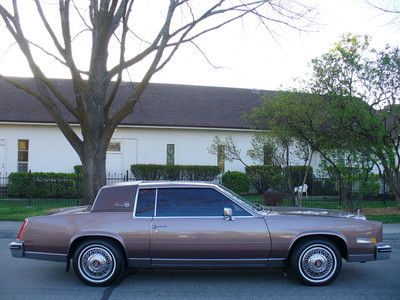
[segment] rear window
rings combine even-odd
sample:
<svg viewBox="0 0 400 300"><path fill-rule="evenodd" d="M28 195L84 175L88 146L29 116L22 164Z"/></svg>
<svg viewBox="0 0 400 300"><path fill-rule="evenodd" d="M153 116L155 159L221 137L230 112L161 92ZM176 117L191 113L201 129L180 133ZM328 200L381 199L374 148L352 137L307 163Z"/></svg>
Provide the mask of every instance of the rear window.
<svg viewBox="0 0 400 300"><path fill-rule="evenodd" d="M140 189L138 193L138 196L136 206L135 216L138 217L153 217L154 215L155 202L156 190L154 189Z"/></svg>
<svg viewBox="0 0 400 300"><path fill-rule="evenodd" d="M136 194L137 186L112 186L108 187L105 187L100 190L92 209L92 211L97 212L133 212L134 198Z"/></svg>

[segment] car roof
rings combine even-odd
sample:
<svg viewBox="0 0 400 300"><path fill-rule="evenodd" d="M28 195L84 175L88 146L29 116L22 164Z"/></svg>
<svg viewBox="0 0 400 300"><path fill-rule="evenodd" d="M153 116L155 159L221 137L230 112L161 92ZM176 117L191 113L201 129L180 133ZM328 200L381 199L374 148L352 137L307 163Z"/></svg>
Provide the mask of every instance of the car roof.
<svg viewBox="0 0 400 300"><path fill-rule="evenodd" d="M219 185L211 182L189 181L129 181L127 182L123 182L105 186L107 187L120 186L129 186L150 187L213 187Z"/></svg>

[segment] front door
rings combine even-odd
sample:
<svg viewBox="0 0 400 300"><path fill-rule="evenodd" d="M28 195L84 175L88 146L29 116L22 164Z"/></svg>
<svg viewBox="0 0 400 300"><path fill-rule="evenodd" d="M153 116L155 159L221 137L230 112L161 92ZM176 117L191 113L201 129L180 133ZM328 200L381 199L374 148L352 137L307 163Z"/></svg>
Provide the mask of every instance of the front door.
<svg viewBox="0 0 400 300"><path fill-rule="evenodd" d="M265 264L270 250L270 239L265 221L261 218L256 217L213 188L161 188L157 190L156 213L151 225L151 257L153 265L219 265L223 266L246 265L252 266ZM233 212L233 220L224 219L223 212L225 207L231 208Z"/></svg>

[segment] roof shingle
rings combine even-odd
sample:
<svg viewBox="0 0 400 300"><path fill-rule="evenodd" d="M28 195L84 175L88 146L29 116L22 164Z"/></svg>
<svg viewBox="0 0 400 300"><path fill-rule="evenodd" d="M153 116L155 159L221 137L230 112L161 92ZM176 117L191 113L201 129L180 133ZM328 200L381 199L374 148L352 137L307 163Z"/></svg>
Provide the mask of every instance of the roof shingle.
<svg viewBox="0 0 400 300"><path fill-rule="evenodd" d="M261 94L266 93L272 93L267 91L259 92L247 89L168 84L150 83L132 113L123 120L120 124L127 125L194 127L233 128L243 129L248 128L240 119L244 113L261 104ZM0 122L15 122L54 123L51 117L41 103L25 92L20 90L0 79ZM66 79L53 79L54 84L70 99L74 99L71 81ZM120 90L111 109L115 109L128 95L134 83L122 83ZM34 83L32 78L12 78L31 87ZM61 109L68 122L76 123L75 118L65 109Z"/></svg>

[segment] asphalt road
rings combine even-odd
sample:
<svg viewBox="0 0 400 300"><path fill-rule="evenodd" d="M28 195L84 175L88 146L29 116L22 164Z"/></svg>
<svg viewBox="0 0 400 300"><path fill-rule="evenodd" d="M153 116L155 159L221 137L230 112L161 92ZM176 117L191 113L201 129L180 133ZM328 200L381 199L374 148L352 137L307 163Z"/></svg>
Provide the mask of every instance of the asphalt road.
<svg viewBox="0 0 400 300"><path fill-rule="evenodd" d="M0 299L159 299L260 299L297 299L301 298L338 299L400 299L400 240L393 240L389 242L393 248L391 260L371 262L363 264L357 263L343 263L342 272L333 284L325 287L308 287L300 284L290 276L286 278L281 270L221 270L217 271L207 270L200 271L176 270L146 270L129 273L122 281L115 285L107 288L95 288L86 286L79 281L72 271L65 273L65 265L61 263L33 260L12 258L8 249L8 245L13 239L0 238Z"/></svg>

